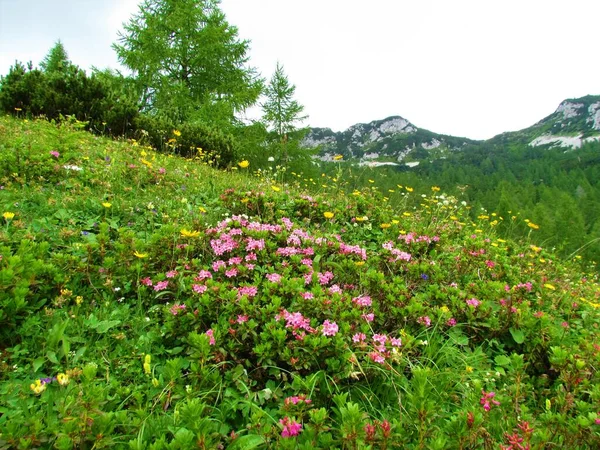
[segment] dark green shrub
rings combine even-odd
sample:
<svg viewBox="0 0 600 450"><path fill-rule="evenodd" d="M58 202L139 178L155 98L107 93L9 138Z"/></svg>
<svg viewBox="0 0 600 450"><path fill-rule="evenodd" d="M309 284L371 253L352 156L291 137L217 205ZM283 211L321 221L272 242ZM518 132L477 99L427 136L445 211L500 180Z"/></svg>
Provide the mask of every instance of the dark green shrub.
<svg viewBox="0 0 600 450"><path fill-rule="evenodd" d="M184 157L190 157L203 156L206 160L219 167L225 167L232 164L236 157L236 144L234 139L231 135L201 123L186 123L177 125L165 118L156 116L140 115L133 121L137 137L141 140L146 142L158 150L165 152L172 152Z"/></svg>

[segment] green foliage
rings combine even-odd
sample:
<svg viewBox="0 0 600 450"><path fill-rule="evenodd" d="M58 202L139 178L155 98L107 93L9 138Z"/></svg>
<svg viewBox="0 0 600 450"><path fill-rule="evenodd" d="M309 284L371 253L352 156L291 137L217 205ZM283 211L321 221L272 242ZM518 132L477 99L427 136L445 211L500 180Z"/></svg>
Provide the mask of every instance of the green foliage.
<svg viewBox="0 0 600 450"><path fill-rule="evenodd" d="M89 129L99 133L105 133L118 136L131 132L133 122L138 113L138 108L135 100L127 86L128 81L118 74L114 74L109 71L96 72L89 76L81 69L67 61L61 59L57 63L57 47L54 47L47 59L45 72L31 67L26 68L18 62L11 68L7 76L2 78L0 93L0 108L6 113L28 116L44 116L49 119L58 120L67 116L74 116L78 121L86 122Z"/></svg>
<svg viewBox="0 0 600 450"><path fill-rule="evenodd" d="M194 0L173 1L169 0L145 0L140 6L138 13L131 18L114 47L122 64L133 71L144 111L158 112L176 123L180 123L189 119L213 120L217 123L233 121L233 113L253 105L261 92L262 84L254 69L247 67L249 42L238 38L237 28L229 24L219 6L219 0L204 0L199 2Z"/></svg>
<svg viewBox="0 0 600 450"><path fill-rule="evenodd" d="M219 172L197 160L156 152L137 141L126 143L91 136L75 121L59 123L1 117L0 132L0 302L2 333L0 448L264 448L497 448L517 441L532 448L597 448L600 444L598 348L598 273L581 269L544 248L499 237L489 219L472 219L472 207L454 196L403 186L404 195L367 188L345 192L350 170L312 180L299 173L287 184L252 177L248 172ZM181 145L186 129L169 130L172 150Z"/></svg>
<svg viewBox="0 0 600 450"><path fill-rule="evenodd" d="M233 137L211 126L200 123L185 122L179 126L164 117L151 116L142 114L137 117L134 123L140 142L146 143L161 151L175 154L189 158L198 158L204 161L211 161L216 167L225 167L231 165L236 159L236 144Z"/></svg>

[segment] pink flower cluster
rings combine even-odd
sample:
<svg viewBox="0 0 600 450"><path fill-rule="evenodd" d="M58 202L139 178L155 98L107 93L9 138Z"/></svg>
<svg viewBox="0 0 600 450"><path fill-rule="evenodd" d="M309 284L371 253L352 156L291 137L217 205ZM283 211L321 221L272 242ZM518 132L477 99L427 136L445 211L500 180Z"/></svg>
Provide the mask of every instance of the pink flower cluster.
<svg viewBox="0 0 600 450"><path fill-rule="evenodd" d="M185 310L186 309L186 305L184 304L174 304L170 309L171 314L175 316L181 311Z"/></svg>
<svg viewBox="0 0 600 450"><path fill-rule="evenodd" d="M299 403L311 404L313 402L303 394L302 394L298 396L291 396L284 399L284 405L287 406L292 405L296 405Z"/></svg>
<svg viewBox="0 0 600 450"><path fill-rule="evenodd" d="M352 299L353 303L357 305L362 307L366 307L371 306L372 302L370 297L365 295L361 295Z"/></svg>
<svg viewBox="0 0 600 450"><path fill-rule="evenodd" d="M495 394L496 396L495 392L491 391L487 393L482 389L482 396L480 400L480 403L483 407L485 411L490 411L491 407L491 404L498 406L500 405L500 401L494 400Z"/></svg>
<svg viewBox="0 0 600 450"><path fill-rule="evenodd" d="M300 432L302 428L302 425L294 420L286 416L278 422L284 427L281 435L284 438L288 438L293 436L297 436Z"/></svg>
<svg viewBox="0 0 600 450"><path fill-rule="evenodd" d="M366 250L362 248L358 245L349 245L342 242L340 244L340 253L344 255L351 254L355 254L359 256L360 256L363 261L367 259Z"/></svg>
<svg viewBox="0 0 600 450"><path fill-rule="evenodd" d="M467 300L466 299L466 304L473 307L473 308L477 308L481 303L478 299L474 298L472 298Z"/></svg>
<svg viewBox="0 0 600 450"><path fill-rule="evenodd" d="M325 320L323 324L322 332L324 336L335 336L339 330L338 325L334 322L330 322L329 320Z"/></svg>

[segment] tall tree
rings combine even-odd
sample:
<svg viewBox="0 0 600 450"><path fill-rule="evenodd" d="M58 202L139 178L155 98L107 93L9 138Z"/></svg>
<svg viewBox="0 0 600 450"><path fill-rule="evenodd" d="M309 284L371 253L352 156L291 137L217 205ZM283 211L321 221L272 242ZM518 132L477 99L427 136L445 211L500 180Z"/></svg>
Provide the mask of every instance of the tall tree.
<svg viewBox="0 0 600 450"><path fill-rule="evenodd" d="M295 89L295 85L289 83L288 79L283 70L283 66L278 63L276 69L266 89L266 102L261 105L264 113L263 119L272 129L280 139L285 139L286 135L296 130L296 125L308 117L300 115L305 108L294 99Z"/></svg>
<svg viewBox="0 0 600 450"><path fill-rule="evenodd" d="M68 55L61 41L59 39L40 64L42 70L47 73L62 72L66 71L71 64L70 60L68 59Z"/></svg>
<svg viewBox="0 0 600 450"><path fill-rule="evenodd" d="M248 60L249 41L239 39L237 28L229 24L219 6L221 0L144 0L138 11L125 26L125 31L119 34L118 43L113 45L122 64L132 70L137 83L143 108L148 111L161 113L176 121L184 121L199 117L208 118L215 115L230 120L238 112L254 104L262 90L262 81L253 68L247 66Z"/></svg>

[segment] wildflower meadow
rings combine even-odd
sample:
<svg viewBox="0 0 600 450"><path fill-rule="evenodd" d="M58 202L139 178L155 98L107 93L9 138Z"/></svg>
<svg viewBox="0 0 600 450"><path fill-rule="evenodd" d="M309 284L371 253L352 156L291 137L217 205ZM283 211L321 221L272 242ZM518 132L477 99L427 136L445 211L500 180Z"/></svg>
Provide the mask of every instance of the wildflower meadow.
<svg viewBox="0 0 600 450"><path fill-rule="evenodd" d="M345 190L331 176L318 183L305 183L300 172L285 178L241 160L220 171L199 152L192 156L156 152L142 141L115 141L83 132L76 121L57 123L1 117L0 128L0 449L121 449L394 449L535 449L600 447L599 296L598 274L574 260L560 259L535 239L535 228L520 242L501 238L487 221L472 222L467 205L433 187L424 193L405 186L402 195L384 197L368 185ZM172 130L172 145L175 149L182 132Z"/></svg>

